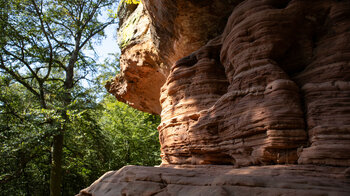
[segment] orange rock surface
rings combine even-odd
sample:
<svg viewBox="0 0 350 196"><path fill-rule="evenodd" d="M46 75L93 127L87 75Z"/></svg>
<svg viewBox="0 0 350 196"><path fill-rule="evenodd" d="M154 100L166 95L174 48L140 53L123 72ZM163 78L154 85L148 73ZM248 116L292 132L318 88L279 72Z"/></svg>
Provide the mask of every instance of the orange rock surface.
<svg viewBox="0 0 350 196"><path fill-rule="evenodd" d="M126 92L123 100L127 102L130 96L137 101L137 92L144 92L140 100L147 100L143 102L132 101L135 108L160 108L154 110L142 109L154 113L160 113L162 121L158 128L161 146L162 166L156 168L126 167L117 172L108 173L81 193L97 195L285 195L350 195L349 167L350 161L350 1L322 0L313 1L293 0L267 0L223 1L219 3L213 0L197 1L186 1L144 0L143 3L149 18L152 30L150 42L160 63L150 66L163 75L154 80L145 81L142 66L133 66L129 59L139 63L139 58L135 58L132 47L142 47L137 44L124 51L122 55L124 66L121 78L138 77L146 83L131 83L129 88L135 90ZM109 89L118 97L121 81L117 79ZM159 98L159 102L143 99L148 92L154 100ZM141 87L151 84L155 83L150 89Z"/></svg>
<svg viewBox="0 0 350 196"><path fill-rule="evenodd" d="M266 164L297 163L305 163L350 166L350 112L350 91L349 38L345 38L350 32L349 2L319 1L320 2L292 1L284 5L279 1L245 1L235 8L222 35L214 39L197 51L175 63L162 89L161 102L163 110L161 114L162 122L159 127L163 164L234 164L238 166Z"/></svg>

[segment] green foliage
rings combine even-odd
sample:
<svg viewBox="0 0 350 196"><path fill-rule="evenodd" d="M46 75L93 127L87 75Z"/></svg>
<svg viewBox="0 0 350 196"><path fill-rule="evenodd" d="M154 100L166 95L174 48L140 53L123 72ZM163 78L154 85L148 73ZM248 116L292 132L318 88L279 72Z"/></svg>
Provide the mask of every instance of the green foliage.
<svg viewBox="0 0 350 196"><path fill-rule="evenodd" d="M150 165L159 164L159 147L156 128L160 118L139 112L108 97L104 98L100 104L97 100L101 99L101 81L111 78L111 72L118 72L118 66L111 67L112 62L108 61L102 65L97 64L94 60L84 54L84 49L93 49L94 43L103 37L103 29L116 21L113 17L105 21L100 21L98 15L102 9L110 7L115 1L111 0L0 0L1 9L0 16L0 138L0 195L47 195L50 191L50 183L58 185L58 191L65 195L73 195L90 184L106 171L119 168L127 164ZM96 80L100 82L89 82L91 86L83 85L82 80L88 81L88 75L105 70ZM55 175L63 177L63 183L58 181L52 183ZM57 136L64 138L63 144L57 147ZM62 164L53 164L55 159L62 160ZM61 153L55 154L55 147ZM113 59L114 63L118 64L117 60Z"/></svg>
<svg viewBox="0 0 350 196"><path fill-rule="evenodd" d="M119 168L126 165L144 165L151 166L160 164L160 147L158 137L157 127L160 122L160 117L141 112L134 109L121 102L116 102L114 97L108 95L103 101L104 110L103 111L99 123L100 127L108 134L111 139L110 147L109 148L112 152L114 159L112 159L110 163L111 168Z"/></svg>
<svg viewBox="0 0 350 196"><path fill-rule="evenodd" d="M98 84L100 85L104 85L108 81L115 77L115 75L120 73L119 54L110 54L109 56L112 58L106 58L102 64L100 65L99 70L98 69L99 74L96 78ZM104 94L106 93L106 90L103 88L104 89L100 89L103 95Z"/></svg>
<svg viewBox="0 0 350 196"><path fill-rule="evenodd" d="M13 82L7 77L2 75L0 82L1 89L0 94L0 136L1 140L0 153L0 187L1 191L0 195L45 195L48 191L48 180L50 168L50 141L48 139L57 129L54 124L50 124L45 121L50 116L56 116L49 111L41 111L39 102L22 86Z"/></svg>
<svg viewBox="0 0 350 196"><path fill-rule="evenodd" d="M160 121L159 117L138 111L123 103L117 101L109 94L99 104L86 94L71 105L68 114L70 122L69 131L65 133L64 153L62 195L73 195L89 185L104 173L110 170L116 170L126 165L147 165L151 166L160 164L160 147L156 128ZM8 77L1 76L0 105L0 136L1 140L0 155L0 182L1 195L45 195L49 192L50 152L52 137L60 128L62 120L61 115L53 110L46 110L40 109L40 104L33 95L20 84L10 81ZM56 119L55 124L44 120Z"/></svg>

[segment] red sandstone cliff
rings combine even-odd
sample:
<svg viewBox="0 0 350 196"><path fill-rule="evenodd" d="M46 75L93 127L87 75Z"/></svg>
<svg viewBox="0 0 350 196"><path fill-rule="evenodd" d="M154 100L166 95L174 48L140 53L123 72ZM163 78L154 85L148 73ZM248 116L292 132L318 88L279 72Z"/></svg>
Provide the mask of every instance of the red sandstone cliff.
<svg viewBox="0 0 350 196"><path fill-rule="evenodd" d="M148 25L145 33L130 39L130 43L124 46L121 58L122 74L107 85L107 89L119 99L141 110L161 115L162 121L158 128L162 154L162 167L150 168L126 167L117 172L107 174L81 193L100 195L251 195L350 195L349 167L350 161L350 1L321 0L315 1L295 0L233 1L197 0L186 1L144 0L140 11L143 23ZM114 190L107 194L108 189Z"/></svg>

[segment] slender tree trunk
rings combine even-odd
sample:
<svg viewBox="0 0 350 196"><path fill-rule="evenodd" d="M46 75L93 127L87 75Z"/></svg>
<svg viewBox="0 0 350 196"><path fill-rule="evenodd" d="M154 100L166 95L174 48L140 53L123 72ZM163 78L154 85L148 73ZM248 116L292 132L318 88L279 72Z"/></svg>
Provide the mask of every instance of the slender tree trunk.
<svg viewBox="0 0 350 196"><path fill-rule="evenodd" d="M52 154L50 178L50 196L59 196L61 195L62 173L63 152L64 140L64 134L67 128L67 123L69 122L69 118L67 115L67 107L70 103L71 102L70 95L69 93L65 93L64 103L65 109L62 111L61 116L64 121L63 128L61 128L59 134L54 136L53 139L52 151L51 152Z"/></svg>
<svg viewBox="0 0 350 196"><path fill-rule="evenodd" d="M61 196L62 172L63 147L64 141L64 134L67 128L67 123L69 123L69 118L67 115L68 106L72 103L72 99L70 91L74 86L74 65L77 60L78 54L77 50L74 50L66 70L66 76L65 80L64 85L65 92L63 100L64 104L64 109L61 115L64 122L63 129L60 130L60 133L53 138L52 157L50 181L50 196Z"/></svg>
<svg viewBox="0 0 350 196"><path fill-rule="evenodd" d="M62 164L63 150L64 132L60 130L60 134L56 135L53 139L52 154L51 170L50 179L50 196L60 196L61 194L62 173Z"/></svg>

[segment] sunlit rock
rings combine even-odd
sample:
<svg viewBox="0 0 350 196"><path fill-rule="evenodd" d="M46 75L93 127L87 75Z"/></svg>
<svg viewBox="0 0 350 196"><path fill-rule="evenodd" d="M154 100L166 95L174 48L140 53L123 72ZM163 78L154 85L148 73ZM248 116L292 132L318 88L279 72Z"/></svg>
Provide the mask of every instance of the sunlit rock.
<svg viewBox="0 0 350 196"><path fill-rule="evenodd" d="M125 21L121 29L132 31L130 26L125 26L130 18L137 18L131 22L137 30L126 38L121 57L121 75L107 85L108 90L119 99L141 110L161 115L162 121L158 128L161 146L162 166L153 168L129 166L118 171L108 173L80 194L105 195L282 195L350 195L350 189L350 84L350 1L325 0L313 1L294 0L196 1L143 0L143 7L139 7ZM134 17L139 10L141 17Z"/></svg>

